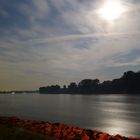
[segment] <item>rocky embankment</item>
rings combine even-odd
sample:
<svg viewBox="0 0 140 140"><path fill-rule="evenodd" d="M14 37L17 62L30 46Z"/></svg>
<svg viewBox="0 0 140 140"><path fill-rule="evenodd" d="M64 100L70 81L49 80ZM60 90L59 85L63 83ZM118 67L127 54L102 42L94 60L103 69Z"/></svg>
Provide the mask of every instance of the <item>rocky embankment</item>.
<svg viewBox="0 0 140 140"><path fill-rule="evenodd" d="M16 140L17 136L21 140L23 139L26 140L26 138L32 140L32 139L35 140L140 140L140 139L132 137L126 137L118 135L113 136L103 132L100 132L96 130L91 130L77 127L71 126L65 124L57 123L53 123L35 120L30 120L20 119L16 117L0 117L0 140L5 140L7 136L8 140Z"/></svg>

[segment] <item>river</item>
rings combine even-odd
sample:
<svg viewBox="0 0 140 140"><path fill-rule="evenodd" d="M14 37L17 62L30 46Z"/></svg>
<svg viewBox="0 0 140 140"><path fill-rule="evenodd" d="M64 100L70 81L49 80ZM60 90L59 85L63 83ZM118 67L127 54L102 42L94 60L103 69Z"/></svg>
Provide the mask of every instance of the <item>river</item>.
<svg viewBox="0 0 140 140"><path fill-rule="evenodd" d="M66 123L71 125L98 130L106 132L110 134L120 134L126 136L131 136L140 137L140 95L113 94L103 95L71 95L67 94L67 95L62 94L58 95L57 94L53 95L47 94L46 95L42 94L16 94L12 95L8 94L0 94L0 115L13 116L17 116L21 118L32 119L37 119L45 121Z"/></svg>

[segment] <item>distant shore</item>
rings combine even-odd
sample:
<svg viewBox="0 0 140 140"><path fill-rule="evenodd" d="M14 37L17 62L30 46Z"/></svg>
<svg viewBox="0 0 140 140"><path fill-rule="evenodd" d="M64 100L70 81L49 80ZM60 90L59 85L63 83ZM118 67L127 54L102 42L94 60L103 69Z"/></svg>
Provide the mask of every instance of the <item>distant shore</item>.
<svg viewBox="0 0 140 140"><path fill-rule="evenodd" d="M0 94L22 94L29 93L27 94L32 93L39 93L39 91L37 90L32 91L28 91L22 90L24 91L0 91Z"/></svg>
<svg viewBox="0 0 140 140"><path fill-rule="evenodd" d="M84 79L79 82L79 83L72 82L67 86L65 85L64 84L62 88L60 85L56 85L44 86L39 88L39 93L46 94L46 93L50 93L54 94L57 93L72 94L77 93L85 95L88 94L99 94L101 93L106 94L119 93L117 94L124 93L131 94L135 93L140 94L140 85L139 87L140 79L140 70L139 72L127 71L119 78L111 80L111 81L109 80L102 82L101 83L99 79Z"/></svg>
<svg viewBox="0 0 140 140"><path fill-rule="evenodd" d="M92 95L90 96L95 95L115 95L113 94L120 95L118 94L123 95L140 95L140 92L130 92L132 93L128 92L106 92L92 93L85 93L87 94L79 93L67 93L59 92L55 93L54 91L54 93L46 92L46 93L32 92L29 93L28 91L28 93L24 92L0 92L0 95L5 95L10 94L8 95L21 94L37 94L52 95Z"/></svg>

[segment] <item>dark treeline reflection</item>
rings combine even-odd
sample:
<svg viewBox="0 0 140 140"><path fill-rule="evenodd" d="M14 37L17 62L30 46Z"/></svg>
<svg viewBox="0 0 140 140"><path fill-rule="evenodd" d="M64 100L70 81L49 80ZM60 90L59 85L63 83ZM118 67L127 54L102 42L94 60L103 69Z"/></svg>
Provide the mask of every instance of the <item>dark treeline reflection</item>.
<svg viewBox="0 0 140 140"><path fill-rule="evenodd" d="M117 79L113 79L112 81L105 81L101 83L100 83L99 79L85 79L81 81L77 84L74 82L70 83L67 88L64 84L63 88L62 88L58 85L53 85L44 87L40 87L39 90L40 93L62 93L79 94L90 94L107 93L140 93L140 70L139 72L127 71L129 72L125 72L122 77Z"/></svg>

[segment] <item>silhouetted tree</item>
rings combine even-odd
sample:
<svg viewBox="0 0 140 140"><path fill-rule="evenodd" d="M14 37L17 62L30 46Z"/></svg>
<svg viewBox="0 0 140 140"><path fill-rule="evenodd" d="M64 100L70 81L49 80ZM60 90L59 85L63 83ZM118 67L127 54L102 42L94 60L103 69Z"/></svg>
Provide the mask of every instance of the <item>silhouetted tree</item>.
<svg viewBox="0 0 140 140"><path fill-rule="evenodd" d="M73 94L77 93L84 94L91 93L89 94L100 93L135 93L140 93L140 70L139 72L127 71L129 72L125 72L122 77L117 79L113 79L112 81L105 81L102 83L100 83L99 79L85 79L81 81L80 81L78 85L74 82L70 83L70 86L69 84L68 88L64 85L61 89L59 85L53 85L45 87L40 87L39 90L40 93L69 93Z"/></svg>
<svg viewBox="0 0 140 140"><path fill-rule="evenodd" d="M68 86L68 90L72 93L78 92L77 91L77 84L74 82L70 83L70 85Z"/></svg>
<svg viewBox="0 0 140 140"><path fill-rule="evenodd" d="M40 87L39 90L40 93L58 93L60 90L60 86L58 85L52 85L50 86L44 87Z"/></svg>
<svg viewBox="0 0 140 140"><path fill-rule="evenodd" d="M125 86L127 92L135 92L140 91L140 72L136 73L135 73L132 71L127 71L129 72L125 72L122 78L124 80Z"/></svg>
<svg viewBox="0 0 140 140"><path fill-rule="evenodd" d="M112 90L112 86L111 85L112 81L105 81L99 85L99 91L102 92L111 92Z"/></svg>
<svg viewBox="0 0 140 140"><path fill-rule="evenodd" d="M63 89L66 89L66 85L65 86L64 84Z"/></svg>
<svg viewBox="0 0 140 140"><path fill-rule="evenodd" d="M92 92L97 90L99 82L99 80L97 79L91 80L93 79L86 79L82 80L80 83L79 81L78 87L80 92L85 93L92 93Z"/></svg>

